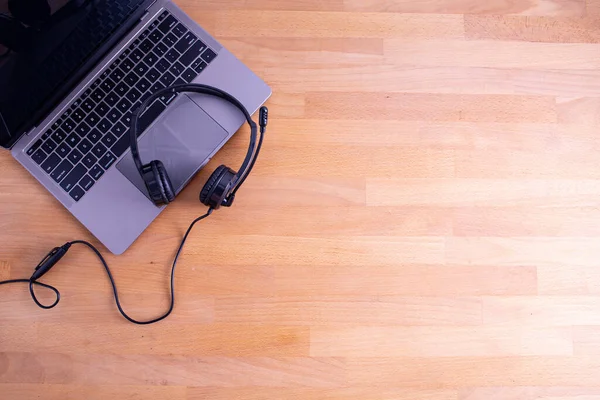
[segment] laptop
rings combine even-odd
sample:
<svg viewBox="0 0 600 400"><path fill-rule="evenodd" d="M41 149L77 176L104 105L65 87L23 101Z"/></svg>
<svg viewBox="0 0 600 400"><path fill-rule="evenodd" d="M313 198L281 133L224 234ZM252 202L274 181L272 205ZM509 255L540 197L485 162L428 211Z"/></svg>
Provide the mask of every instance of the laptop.
<svg viewBox="0 0 600 400"><path fill-rule="evenodd" d="M215 86L232 94L253 114L269 97L272 91L266 84L170 0L0 0L0 129L0 143L22 165L98 239L114 254L122 254L163 210L152 203L130 155L128 133L132 111L153 91L173 84L194 82ZM164 96L152 104L141 117L142 132L138 140L143 161L162 160L178 194L190 180L246 121L241 112L221 99L197 94L181 94L175 97ZM27 10L17 4L28 4Z"/></svg>

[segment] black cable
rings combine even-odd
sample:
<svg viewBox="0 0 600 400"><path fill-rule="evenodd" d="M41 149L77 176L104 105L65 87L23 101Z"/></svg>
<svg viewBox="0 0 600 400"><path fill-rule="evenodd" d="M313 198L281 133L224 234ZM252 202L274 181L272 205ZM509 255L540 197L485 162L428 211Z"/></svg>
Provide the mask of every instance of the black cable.
<svg viewBox="0 0 600 400"><path fill-rule="evenodd" d="M163 315L153 319L145 321L136 320L130 317L123 309L120 302L117 289L116 284L106 261L100 252L95 246L88 242L83 240L76 240L68 243L63 246L66 250L72 245L77 244L81 244L86 246L94 252L101 262L105 269L111 285L116 305L118 310L123 317L134 324L143 325L152 324L162 320L169 316L174 308L175 297L174 292L174 275L177 262L186 241L196 223L211 215L213 209L209 209L206 213L192 221L182 239L175 256L172 264L170 276L170 305L167 311ZM11 279L13 280L0 281L0 285L12 283L29 283L29 288L32 299L40 308L46 309L50 309L56 306L60 300L60 291L53 286L34 279ZM55 301L49 305L45 305L39 302L33 289L34 285L38 285L50 289L55 293L56 297Z"/></svg>

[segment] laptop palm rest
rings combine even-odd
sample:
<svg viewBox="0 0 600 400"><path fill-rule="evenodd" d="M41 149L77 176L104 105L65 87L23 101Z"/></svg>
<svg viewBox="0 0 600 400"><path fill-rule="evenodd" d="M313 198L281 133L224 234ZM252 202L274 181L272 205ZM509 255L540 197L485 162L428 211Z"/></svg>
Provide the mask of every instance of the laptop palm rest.
<svg viewBox="0 0 600 400"><path fill-rule="evenodd" d="M176 193L180 192L188 181L193 177L214 151L227 138L227 132L218 124L201 108L185 94L179 96L169 107L167 111L159 117L138 142L142 163L146 164L153 160L161 160L166 168ZM145 186L136 168L129 151L124 158L117 164L117 169L146 196L148 196Z"/></svg>

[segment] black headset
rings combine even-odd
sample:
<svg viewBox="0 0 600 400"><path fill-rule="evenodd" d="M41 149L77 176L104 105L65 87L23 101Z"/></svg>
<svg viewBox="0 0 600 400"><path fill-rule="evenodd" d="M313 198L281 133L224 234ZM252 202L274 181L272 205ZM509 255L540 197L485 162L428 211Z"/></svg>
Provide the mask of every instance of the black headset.
<svg viewBox="0 0 600 400"><path fill-rule="evenodd" d="M201 84L183 84L168 87L158 91L143 101L132 117L130 130L131 152L136 166L144 182L152 201L158 206L167 204L175 200L175 193L166 170L162 162L156 159L147 164L143 165L140 159L137 142L138 120L147 107L163 95L190 92L211 95L224 99L237 107L244 115L251 129L250 146L238 173L222 164L215 170L201 190L200 201L209 207L206 213L192 221L182 239L174 258L170 275L170 306L164 314L149 320L137 320L129 316L121 306L116 285L108 264L98 249L92 244L84 240L71 241L50 251L38 265L29 279L13 279L0 281L0 285L15 283L28 283L31 297L38 306L44 309L51 309L60 302L60 292L53 286L38 280L57 264L74 244L85 245L96 254L105 269L111 285L117 309L123 317L134 324L145 325L161 321L170 315L174 308L175 293L174 288L174 277L176 265L186 240L196 223L204 219L221 206L231 206L236 192L243 183L254 166L261 147L268 120L268 109L261 106L259 115L260 135L257 142L257 126L241 102L221 89ZM38 300L34 290L35 285L44 287L53 291L56 297L52 304L46 305Z"/></svg>
<svg viewBox="0 0 600 400"><path fill-rule="evenodd" d="M143 164L139 155L137 139L139 127L138 120L148 106L165 94L176 94L188 92L204 94L218 97L234 105L244 114L245 118L251 129L249 147L242 165L237 172L224 165L220 165L212 174L201 190L199 197L201 203L213 209L217 209L222 206L228 207L232 205L237 191L241 186L252 169L259 153L268 118L268 111L266 107L261 107L259 115L259 121L261 129L260 139L257 145L257 125L252 119L251 115L240 101L228 93L218 88L202 84L182 84L168 87L159 90L144 100L140 106L134 113L132 117L130 131L130 143L131 153L136 166L144 182L151 200L158 206L169 204L175 199L175 191L163 163L159 160L154 160L147 164Z"/></svg>

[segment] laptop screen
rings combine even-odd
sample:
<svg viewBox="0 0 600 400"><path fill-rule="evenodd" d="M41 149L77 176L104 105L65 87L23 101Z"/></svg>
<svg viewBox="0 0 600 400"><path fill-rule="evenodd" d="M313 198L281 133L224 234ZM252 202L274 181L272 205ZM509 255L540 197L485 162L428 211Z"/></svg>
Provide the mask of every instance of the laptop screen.
<svg viewBox="0 0 600 400"><path fill-rule="evenodd" d="M0 0L0 146L9 147L28 129L45 116L73 87L94 64L94 60L108 50L109 41L122 31L126 22L130 24L140 11L139 6L149 0Z"/></svg>

